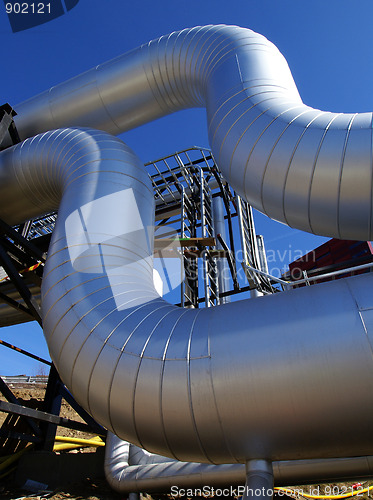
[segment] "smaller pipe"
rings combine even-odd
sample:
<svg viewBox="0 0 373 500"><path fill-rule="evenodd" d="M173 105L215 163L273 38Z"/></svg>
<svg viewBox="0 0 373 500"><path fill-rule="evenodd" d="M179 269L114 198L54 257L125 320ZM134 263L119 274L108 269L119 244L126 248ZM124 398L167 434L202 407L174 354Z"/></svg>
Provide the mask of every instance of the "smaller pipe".
<svg viewBox="0 0 373 500"><path fill-rule="evenodd" d="M107 481L112 488L120 493L147 492L169 492L177 494L175 489L182 488L197 488L205 485L219 487L229 484L236 485L243 484L245 479L245 466L241 464L233 464L216 465L187 462L181 462L164 457L158 456L158 463L152 463L152 454L149 455L149 460L146 465L130 464L130 444L122 440L110 432L108 432L106 443L104 468Z"/></svg>
<svg viewBox="0 0 373 500"><path fill-rule="evenodd" d="M246 479L245 490L241 500L252 500L259 499L266 500L271 500L273 496L274 481L272 463L269 461L260 459L247 461L246 466Z"/></svg>
<svg viewBox="0 0 373 500"><path fill-rule="evenodd" d="M210 492L212 488L237 488L241 496L244 492L244 485L247 475L244 464L221 464L217 465L188 462L182 462L149 453L122 440L108 431L106 443L104 468L107 481L113 489L121 493L146 492L168 492L175 496L182 489L203 489L204 485ZM353 480L361 480L373 477L373 456L363 456L346 458L282 461L277 461L270 464L273 475L273 480L276 487L304 484L324 483ZM250 471L255 463L250 464Z"/></svg>
<svg viewBox="0 0 373 500"><path fill-rule="evenodd" d="M61 436L55 436L55 441L78 445L91 446L100 447L104 447L105 445L104 441L98 436L90 439L77 438Z"/></svg>

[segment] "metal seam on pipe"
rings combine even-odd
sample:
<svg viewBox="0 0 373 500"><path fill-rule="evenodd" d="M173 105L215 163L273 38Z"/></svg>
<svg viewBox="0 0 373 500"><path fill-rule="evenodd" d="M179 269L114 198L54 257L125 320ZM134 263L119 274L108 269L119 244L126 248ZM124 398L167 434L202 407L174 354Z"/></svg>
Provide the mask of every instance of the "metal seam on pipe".
<svg viewBox="0 0 373 500"><path fill-rule="evenodd" d="M351 118L346 134L345 140L343 146L343 150L341 160L340 173L339 177L338 194L337 210L338 216L337 215L338 222L339 220L339 210L340 206L341 188L342 176L344 160L345 160L346 150L352 124L356 116L356 114L351 117ZM341 238L341 232L339 226L339 222L338 223L338 237Z"/></svg>
<svg viewBox="0 0 373 500"><path fill-rule="evenodd" d="M286 170L285 180L284 185L284 189L283 204L282 208L284 215L284 220L286 224L290 226L286 214L285 205L286 205L285 201L286 197L286 185L288 177L291 167L294 156L301 141L307 129L311 124L314 121L320 116L322 112L319 113L319 114L314 117L313 118L309 124L305 127L295 145L294 148L291 153L288 166ZM271 152L271 154L268 159L269 162L269 160L272 154L274 147ZM261 192L262 194L263 188L263 184L262 182ZM281 134L281 136L277 139L279 140L283 134ZM267 161L266 167L267 169L268 163L268 162ZM262 198L264 197L261 194ZM276 145L277 143L278 141L276 141ZM285 129L284 132L285 134Z"/></svg>

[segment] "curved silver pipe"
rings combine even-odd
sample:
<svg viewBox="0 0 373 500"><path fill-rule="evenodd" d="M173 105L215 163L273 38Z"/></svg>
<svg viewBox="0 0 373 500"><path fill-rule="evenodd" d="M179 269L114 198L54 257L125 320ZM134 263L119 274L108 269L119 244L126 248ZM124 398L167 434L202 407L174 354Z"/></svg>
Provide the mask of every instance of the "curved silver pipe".
<svg viewBox="0 0 373 500"><path fill-rule="evenodd" d="M263 36L239 27L205 26L171 33L55 87L17 106L16 124L22 139L55 128L67 126L90 126L116 134L178 110L189 107L206 107L210 142L216 161L232 187L260 211L293 227L318 234L340 238L372 240L372 113L354 114L328 113L310 108L302 103L286 61L275 46Z"/></svg>
<svg viewBox="0 0 373 500"><path fill-rule="evenodd" d="M109 432L106 443L105 456L105 475L112 488L121 493L144 492L153 492L157 491L173 493L175 497L180 489L201 489L206 494L211 494L213 489L228 488L232 487L238 493L242 495L246 477L245 464L229 464L215 465L175 461L158 455L148 454L137 447L121 440ZM342 480L360 480L364 478L371 478L373 474L373 456L333 459L305 460L277 462L272 463L275 486L287 486L320 482L334 482ZM235 496L229 493L221 496Z"/></svg>
<svg viewBox="0 0 373 500"><path fill-rule="evenodd" d="M44 272L42 292L43 326L51 356L63 380L79 403L107 428L120 437L148 450L180 460L219 463L244 462L248 459L286 460L370 455L372 446L373 378L371 309L371 275L366 275L208 309L186 310L168 304L156 294L153 286L152 257L154 202L150 181L137 157L118 139L99 131L64 129L39 135L0 153L0 217L9 222L18 222L15 216L32 217L60 205L58 220L53 235Z"/></svg>
<svg viewBox="0 0 373 500"><path fill-rule="evenodd" d="M104 466L106 479L112 488L121 493L144 492L152 492L156 491L169 492L174 485L180 488L201 488L205 485L217 487L229 485L236 486L245 482L245 466L241 464L231 464L217 465L181 462L157 455L144 456L142 450L135 446L123 441L113 434L109 432L107 437L105 453L105 462ZM137 457L131 457L134 453L134 448Z"/></svg>

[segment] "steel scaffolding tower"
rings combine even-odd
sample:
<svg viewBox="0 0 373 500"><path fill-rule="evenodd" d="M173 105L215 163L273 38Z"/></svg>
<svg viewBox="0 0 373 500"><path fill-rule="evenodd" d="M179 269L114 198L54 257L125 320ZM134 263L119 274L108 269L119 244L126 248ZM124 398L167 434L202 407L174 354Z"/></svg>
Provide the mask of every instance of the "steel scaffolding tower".
<svg viewBox="0 0 373 500"><path fill-rule="evenodd" d="M218 305L223 297L251 289L255 289L262 293L270 293L274 290L266 278L248 276L248 283L238 279L241 272L241 265L236 256L236 247L241 249L240 261L261 270L252 211L251 207L229 187L223 178L209 150L204 148L194 147L146 164L154 188L156 205L156 224L171 227L179 234L185 278L181 286L181 294L180 305L187 307L198 307L202 302L207 307ZM224 218L227 231L227 242L217 230L214 219L213 198L221 198L224 208ZM219 275L216 264L219 259L225 259L230 276L225 281L225 290L219 289Z"/></svg>

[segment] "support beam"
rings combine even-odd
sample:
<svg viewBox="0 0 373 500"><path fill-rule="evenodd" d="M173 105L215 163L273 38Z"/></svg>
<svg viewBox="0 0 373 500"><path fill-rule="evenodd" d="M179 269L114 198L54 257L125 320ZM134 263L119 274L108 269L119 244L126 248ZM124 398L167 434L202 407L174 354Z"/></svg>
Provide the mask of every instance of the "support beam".
<svg viewBox="0 0 373 500"><path fill-rule="evenodd" d="M18 143L20 142L20 138L17 130L14 123L13 118L17 114L14 110L9 104L10 103L6 103L0 107L0 147L5 139L8 134L9 134L11 141L10 145L8 142L7 146ZM4 149L4 147L1 147L0 150Z"/></svg>
<svg viewBox="0 0 373 500"><path fill-rule="evenodd" d="M50 367L52 363L44 359L25 350L11 344L5 341L0 339L0 345L2 345L8 348L16 351L24 355L36 360L40 362L49 365Z"/></svg>
<svg viewBox="0 0 373 500"><path fill-rule="evenodd" d="M16 243L20 245L32 256L37 260L45 262L46 258L45 254L36 247L32 242L28 240L20 233L10 226L4 221L0 218L0 232L6 235L12 239Z"/></svg>
<svg viewBox="0 0 373 500"><path fill-rule="evenodd" d="M60 380L60 391L62 396L65 400L91 428L91 431L100 435L106 435L106 429L101 426L81 407L75 400L67 388L63 384Z"/></svg>
<svg viewBox="0 0 373 500"><path fill-rule="evenodd" d="M9 431L2 428L0 428L0 437L4 439L11 439L21 441L25 441L33 443L40 443L42 439L41 438L40 436L36 436L29 434L21 433L13 431Z"/></svg>
<svg viewBox="0 0 373 500"><path fill-rule="evenodd" d="M9 403L16 407L18 406L21 407L20 403L16 397L9 388L0 376L0 391ZM41 432L39 428L36 423L32 420L28 418L27 417L27 422L29 426L36 436L40 436Z"/></svg>
<svg viewBox="0 0 373 500"><path fill-rule="evenodd" d="M9 128L11 124L13 121L13 117L9 114L5 112L4 112L1 119L0 124L0 146L5 138L8 132L9 132Z"/></svg>
<svg viewBox="0 0 373 500"><path fill-rule="evenodd" d="M26 314L34 318L33 314L31 313L29 309L28 309L20 303L4 294L5 293L0 292L0 302L4 302L15 309L21 311Z"/></svg>
<svg viewBox="0 0 373 500"><path fill-rule="evenodd" d="M60 391L60 377L54 365L52 364L49 372L48 383L45 391L43 409L46 414L54 415L58 417L61 409L62 397ZM54 421L50 419L49 420L41 419L40 425L43 435L43 441L40 446L40 448L46 451L52 451L56 435L57 427Z"/></svg>
<svg viewBox="0 0 373 500"><path fill-rule="evenodd" d="M82 423L69 419L50 414L39 410L36 410L15 404L2 401L0 401L0 411L24 416L41 421L53 424L56 426L66 427L67 428L84 432L91 432L91 428L86 424Z"/></svg>
<svg viewBox="0 0 373 500"><path fill-rule="evenodd" d="M25 302L28 307L36 320L41 326L42 324L39 304L37 304L30 291L20 276L11 259L1 244L0 245L0 263Z"/></svg>

